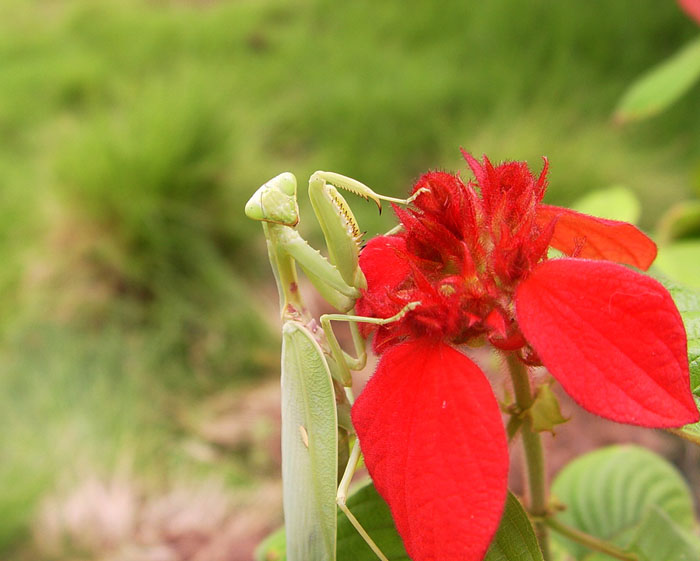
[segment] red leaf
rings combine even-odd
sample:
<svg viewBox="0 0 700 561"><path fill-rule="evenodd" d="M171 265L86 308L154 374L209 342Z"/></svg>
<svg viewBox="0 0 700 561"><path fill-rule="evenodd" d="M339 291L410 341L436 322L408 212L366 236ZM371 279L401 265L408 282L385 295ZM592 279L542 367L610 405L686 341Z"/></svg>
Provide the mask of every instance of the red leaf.
<svg viewBox="0 0 700 561"><path fill-rule="evenodd" d="M446 344L419 339L393 347L382 355L377 371L355 403L352 416L367 466L377 489L390 506L396 526L413 561L461 560L481 561L498 526L505 501L508 464L507 444L498 406L489 384L482 372L470 359Z"/></svg>
<svg viewBox="0 0 700 561"><path fill-rule="evenodd" d="M537 210L537 224L544 229L551 221L557 219L550 245L568 255L584 258L606 260L631 265L643 270L647 270L656 257L657 251L655 243L636 227L629 223L599 218L580 213L566 208L541 204Z"/></svg>
<svg viewBox="0 0 700 561"><path fill-rule="evenodd" d="M404 238L396 236L381 236L371 239L360 254L359 263L367 281L367 289L356 303L355 311L361 316L382 317L390 317L399 311L403 305L389 297L405 281L411 270L406 253L406 243ZM366 337L373 331L379 329L380 334L387 335L387 330L371 324L361 323L359 327L361 333ZM376 337L374 343L375 348L387 337Z"/></svg>
<svg viewBox="0 0 700 561"><path fill-rule="evenodd" d="M682 320L669 293L657 281L617 264L573 259L558 259L545 262L534 269L530 277L519 286L516 295L516 313L521 330L552 374L581 406L591 412L615 421L653 427L672 427L698 421L698 412L690 391L686 336Z"/></svg>
<svg viewBox="0 0 700 561"><path fill-rule="evenodd" d="M678 0L679 4L686 13L697 22L700 24L700 0Z"/></svg>

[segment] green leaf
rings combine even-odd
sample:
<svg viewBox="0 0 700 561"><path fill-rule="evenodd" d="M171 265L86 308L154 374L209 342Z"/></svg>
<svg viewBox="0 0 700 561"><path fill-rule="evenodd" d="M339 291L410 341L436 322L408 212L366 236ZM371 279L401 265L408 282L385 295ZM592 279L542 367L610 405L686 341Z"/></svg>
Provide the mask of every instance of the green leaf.
<svg viewBox="0 0 700 561"><path fill-rule="evenodd" d="M641 447L628 445L607 447L582 456L571 463L562 470L553 482L552 494L567 507L558 517L563 523L623 548L627 547L637 537L638 528L651 508L657 507L682 529L689 530L694 527L694 513L692 497L687 485L675 468L661 457ZM582 559L591 552L584 547L554 533L556 540L578 559Z"/></svg>
<svg viewBox="0 0 700 561"><path fill-rule="evenodd" d="M394 525L389 508L376 491L372 483L369 481L354 492L347 501L347 506L390 561L410 561ZM543 561L533 529L523 508L515 496L509 493L501 523L484 561ZM338 510L338 546L337 557L338 561L377 561L377 557L342 512ZM263 541L256 551L256 561L286 561L284 534L283 527Z"/></svg>
<svg viewBox="0 0 700 561"><path fill-rule="evenodd" d="M700 557L700 540L694 535L682 528L672 520L668 515L658 508L654 507L650 509L644 520L640 525L634 538L629 547L630 551L637 553L640 561L697 561Z"/></svg>
<svg viewBox="0 0 700 561"><path fill-rule="evenodd" d="M583 213L602 218L622 221L634 224L638 221L641 213L641 206L634 192L627 188L622 186L616 186L605 189L596 190L589 193L576 201L572 207L573 209Z"/></svg>
<svg viewBox="0 0 700 561"><path fill-rule="evenodd" d="M664 110L691 88L700 75L700 38L686 45L682 50L644 74L627 90L620 102L614 116L615 120L619 122L627 122L639 120L652 116Z"/></svg>
<svg viewBox="0 0 700 561"><path fill-rule="evenodd" d="M688 531L680 527L675 523L662 511L656 507L652 507L638 527L636 532L627 549L628 552L636 554L639 561L697 561L700 557L700 538ZM585 561L617 561L613 557L600 553L595 553L585 557Z"/></svg>
<svg viewBox="0 0 700 561"><path fill-rule="evenodd" d="M509 492L501 523L484 561L543 561L534 532L525 512L516 497ZM348 501L348 507L375 541L390 561L410 561L395 529L388 506L377 493L373 485L369 483L358 490ZM376 557L345 516L340 514L338 526L338 561L376 561Z"/></svg>
<svg viewBox="0 0 700 561"><path fill-rule="evenodd" d="M562 415L557 397L553 392L550 384L543 384L538 388L536 397L529 411L533 430L540 432L548 432L555 433L554 429L556 425L564 423L570 420Z"/></svg>
<svg viewBox="0 0 700 561"><path fill-rule="evenodd" d="M681 241L659 247L659 252L654 264L659 269L665 274L677 281L686 285L692 288L700 289L700 241L696 240L689 240L687 241Z"/></svg>
<svg viewBox="0 0 700 561"><path fill-rule="evenodd" d="M509 491L504 513L497 533L483 561L542 561L543 558L530 522L523 508L517 498Z"/></svg>
<svg viewBox="0 0 700 561"><path fill-rule="evenodd" d="M638 561L697 561L700 557L700 538L678 526L662 511L655 507L651 507L639 526L633 538L627 549L628 553L636 553ZM616 558L598 552L586 556L584 561L616 561Z"/></svg>

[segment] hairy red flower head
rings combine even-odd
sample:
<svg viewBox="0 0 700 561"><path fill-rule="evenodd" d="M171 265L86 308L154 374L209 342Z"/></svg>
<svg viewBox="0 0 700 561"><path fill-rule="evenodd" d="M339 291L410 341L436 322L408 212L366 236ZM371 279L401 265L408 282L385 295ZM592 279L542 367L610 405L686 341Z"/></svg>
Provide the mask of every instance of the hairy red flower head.
<svg viewBox="0 0 700 561"><path fill-rule="evenodd" d="M411 209L394 208L403 228L398 234L371 239L359 258L369 286L356 306L359 314L388 319L412 301L421 303L401 319L383 326L365 325L365 334L375 330L374 349L381 357L377 370L353 408L353 421L375 486L388 503L408 552L414 561L449 559L481 560L497 527L505 499L508 459L507 444L497 402L481 370L454 346L486 340L502 351L515 353L527 364L545 366L582 408L615 421L654 427L681 426L699 419L690 391L685 329L669 293L658 282L621 264L647 269L656 256L656 245L631 224L592 217L567 209L541 204L546 188L547 160L538 178L520 161L493 166L486 157L482 163L463 153L476 179L465 183L457 175L433 171L421 177L412 191L418 194ZM548 260L549 247L559 250L565 257Z"/></svg>

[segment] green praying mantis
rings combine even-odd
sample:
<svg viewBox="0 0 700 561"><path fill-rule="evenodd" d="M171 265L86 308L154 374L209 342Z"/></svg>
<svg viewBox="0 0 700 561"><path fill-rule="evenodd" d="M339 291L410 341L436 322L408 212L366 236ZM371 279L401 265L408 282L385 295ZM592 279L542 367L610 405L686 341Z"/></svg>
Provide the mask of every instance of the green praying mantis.
<svg viewBox="0 0 700 561"><path fill-rule="evenodd" d="M358 330L358 322L385 324L399 319L420 304L413 301L394 316L386 319L367 318L352 315L354 304L367 284L359 264L359 253L362 234L348 205L336 188L340 188L375 202L381 211L381 200L409 204L419 193L406 200L379 195L360 182L336 173L317 171L309 179L309 196L326 243L328 259L310 246L295 229L299 221L296 177L288 172L278 175L259 188L246 204L245 213L249 218L262 222L270 261L278 288L282 321L282 349L281 372L282 396L282 462L283 494L287 561L335 561L338 506L380 559L388 560L346 506L348 490L361 453L358 442L349 449L353 431L349 409L353 401L351 371L363 369L366 362L365 342ZM310 315L300 295L296 264L300 267L320 295L340 313L322 315L318 321ZM330 323L334 320L348 322L354 348L354 357L342 349Z"/></svg>

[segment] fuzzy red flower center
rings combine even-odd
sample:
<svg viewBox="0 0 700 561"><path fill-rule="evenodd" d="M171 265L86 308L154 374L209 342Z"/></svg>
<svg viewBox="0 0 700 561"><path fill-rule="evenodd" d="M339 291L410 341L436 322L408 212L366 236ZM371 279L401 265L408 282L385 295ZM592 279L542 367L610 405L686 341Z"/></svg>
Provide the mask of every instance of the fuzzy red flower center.
<svg viewBox="0 0 700 561"><path fill-rule="evenodd" d="M537 210L546 189L547 160L539 178L534 177L524 162L512 162L495 167L486 159L483 166L465 153L476 179L465 184L457 175L441 172L431 172L423 175L414 187L414 193L420 191L412 209L394 208L405 230L394 239L397 256L406 274L396 285L367 293L357 306L365 313L387 317L394 314L410 301L420 301L422 306L403 320L382 328L378 344L409 338L428 337L459 344L486 336L493 344L505 349L517 349L526 344L516 323L513 297L518 285L538 263L546 259L556 217L543 224L538 220Z"/></svg>

